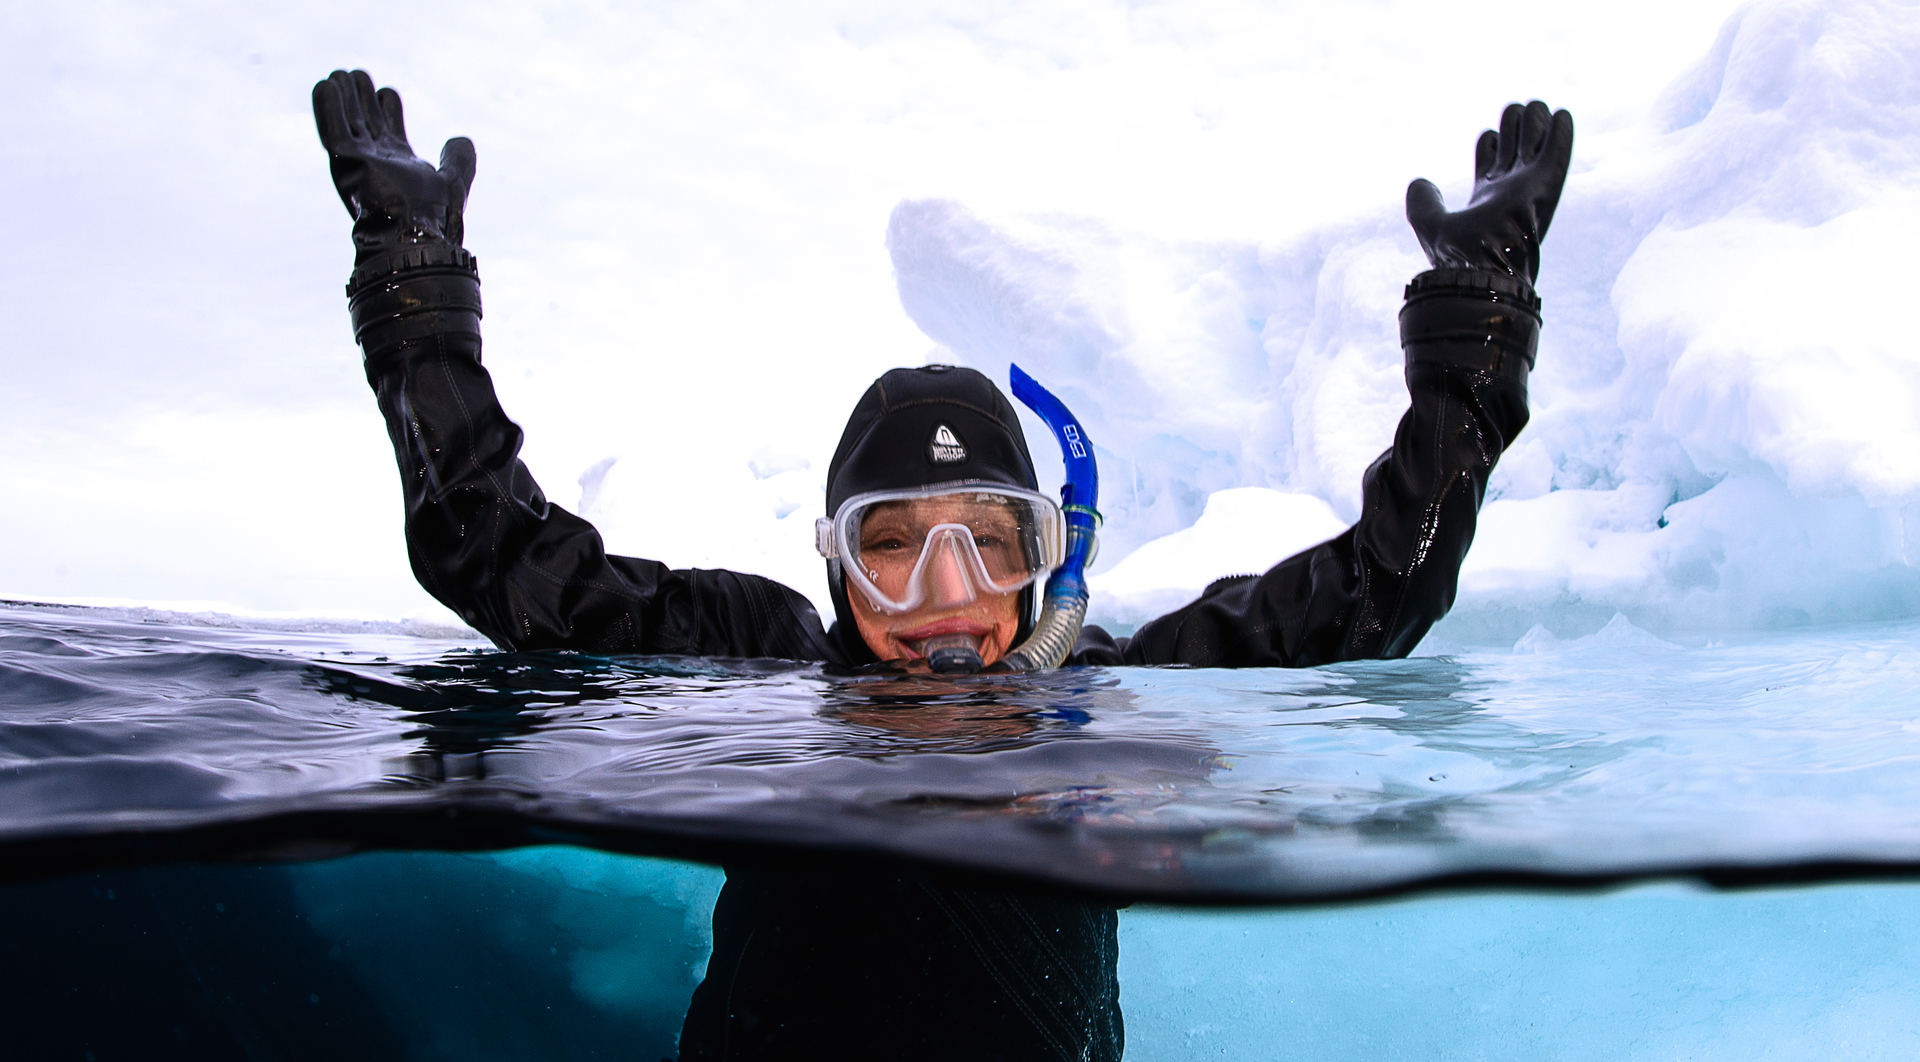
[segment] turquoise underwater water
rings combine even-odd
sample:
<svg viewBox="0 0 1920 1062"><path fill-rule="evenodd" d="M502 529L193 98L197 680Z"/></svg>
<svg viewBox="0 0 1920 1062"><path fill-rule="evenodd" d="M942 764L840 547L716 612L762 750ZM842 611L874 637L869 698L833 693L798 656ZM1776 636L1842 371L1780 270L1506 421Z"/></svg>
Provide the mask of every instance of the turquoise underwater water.
<svg viewBox="0 0 1920 1062"><path fill-rule="evenodd" d="M1920 700L1920 626L1793 631L1711 646L1673 646L1619 623L1586 639L1298 672L1085 671L1034 682L926 687L767 663L624 660L488 653L388 633L239 629L136 614L15 607L0 608L0 1004L12 1057L666 1058L704 964L720 870L664 855L716 858L773 844L863 851L1140 900L1120 912L1120 980L1130 1059L1910 1058L1920 1043Z"/></svg>
<svg viewBox="0 0 1920 1062"><path fill-rule="evenodd" d="M183 1027L182 1042L251 1045L252 1053L195 1057L341 1057L494 1060L670 1057L682 1014L704 966L718 869L670 860L555 846L492 854L377 853L266 868L182 865L70 876L4 887L7 1025L22 1058L78 1057L87 1044L97 1059L158 1057L153 1030ZM1290 909L1206 909L1137 905L1120 912L1120 985L1130 1059L1362 1060L1405 1059L1912 1059L1920 1047L1920 885L1855 883L1732 891L1659 881L1578 895L1486 891ZM47 993L79 997L65 1012L81 1026L48 1030L49 1008L24 1004Z"/></svg>

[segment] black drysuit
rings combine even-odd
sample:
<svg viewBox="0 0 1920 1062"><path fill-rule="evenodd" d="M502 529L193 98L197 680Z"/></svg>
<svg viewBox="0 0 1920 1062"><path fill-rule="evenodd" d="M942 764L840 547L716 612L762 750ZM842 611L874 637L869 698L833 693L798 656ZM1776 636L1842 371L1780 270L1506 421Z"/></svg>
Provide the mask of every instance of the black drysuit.
<svg viewBox="0 0 1920 1062"><path fill-rule="evenodd" d="M396 451L405 494L407 543L414 573L429 592L502 648L815 660L854 666L874 659L848 623L825 629L806 597L760 576L607 555L592 524L549 501L517 457L522 433L501 409L480 356L478 274L464 252L429 251L350 284L358 340ZM732 871L715 913L715 954L682 1033L682 1058L854 1057L1118 1059L1121 1046L1112 909L1042 896L952 887L922 874ZM1068 665L1301 666L1406 655L1450 606L1491 468L1527 421L1526 384L1539 332L1538 302L1526 286L1489 272L1438 268L1414 279L1400 317L1410 404L1390 448L1365 473L1361 519L1350 529L1261 573L1216 581L1193 602L1121 638L1087 627Z"/></svg>

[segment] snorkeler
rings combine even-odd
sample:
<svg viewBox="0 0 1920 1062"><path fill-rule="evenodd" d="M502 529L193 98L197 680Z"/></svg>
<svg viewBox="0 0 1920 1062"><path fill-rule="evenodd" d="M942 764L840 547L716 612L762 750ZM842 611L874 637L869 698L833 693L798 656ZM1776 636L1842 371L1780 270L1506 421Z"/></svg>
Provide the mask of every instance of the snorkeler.
<svg viewBox="0 0 1920 1062"><path fill-rule="evenodd" d="M1096 626L1067 631L1057 651L1041 652L1052 631L1035 631L1042 580L1070 566L1090 514L1043 496L1012 404L989 379L970 369L935 365L887 372L858 401L831 462L817 544L826 560L836 622L825 628L804 596L765 577L608 555L593 525L549 501L517 456L522 434L501 408L481 359L478 267L463 246L463 205L476 168L470 140L448 140L437 169L411 152L398 94L359 72L336 71L313 89L314 114L336 186L354 221L355 264L347 288L354 332L399 460L411 567L425 589L502 649L775 658L960 671L1017 662L1077 665L1304 666L1407 655L1450 606L1491 469L1528 420L1527 387L1542 317L1532 281L1571 158L1573 119L1538 102L1513 106L1479 139L1470 205L1451 213L1428 181L1409 186L1406 213L1433 268L1412 278L1400 317L1410 404L1387 451L1364 473L1361 518L1343 533L1259 573L1217 580L1194 601L1119 638ZM944 884L894 872L851 879L830 869L732 869L715 914L715 952L681 1038L682 1057L783 1057L832 1043L834 1057L1119 1057L1122 1042L1111 907ZM877 1039L834 1040L852 1023Z"/></svg>

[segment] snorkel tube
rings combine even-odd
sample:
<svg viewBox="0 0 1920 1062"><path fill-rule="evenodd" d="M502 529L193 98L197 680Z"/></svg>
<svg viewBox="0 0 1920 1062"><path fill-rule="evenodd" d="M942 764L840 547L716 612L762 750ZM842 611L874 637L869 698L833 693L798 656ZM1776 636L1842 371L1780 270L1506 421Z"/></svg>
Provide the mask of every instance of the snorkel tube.
<svg viewBox="0 0 1920 1062"><path fill-rule="evenodd" d="M1010 380L1013 395L1045 421L1059 441L1067 474L1062 490L1062 506L1067 526L1065 559L1045 583L1043 609L1032 634L987 670L1019 672L1057 668L1065 661L1077 639L1087 612L1089 596L1083 571L1096 551L1099 522L1097 463L1085 432L1060 400L1015 365L1011 365Z"/></svg>

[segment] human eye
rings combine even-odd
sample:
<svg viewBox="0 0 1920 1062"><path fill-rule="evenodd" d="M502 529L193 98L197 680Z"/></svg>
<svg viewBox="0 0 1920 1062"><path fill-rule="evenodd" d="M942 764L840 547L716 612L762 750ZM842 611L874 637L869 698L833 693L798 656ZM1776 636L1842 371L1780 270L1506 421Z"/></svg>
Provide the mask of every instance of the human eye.
<svg viewBox="0 0 1920 1062"><path fill-rule="evenodd" d="M912 529L899 520L882 520L872 522L862 530L860 546L863 553L878 556L894 555L918 549L919 537L912 533Z"/></svg>
<svg viewBox="0 0 1920 1062"><path fill-rule="evenodd" d="M1009 514L1002 512L988 514L971 522L971 529L977 544L993 543L997 545L1013 541L1017 538L1020 528L1018 521Z"/></svg>
<svg viewBox="0 0 1920 1062"><path fill-rule="evenodd" d="M861 550L866 553L886 553L904 551L910 547L903 535L894 532L871 536L862 536Z"/></svg>

